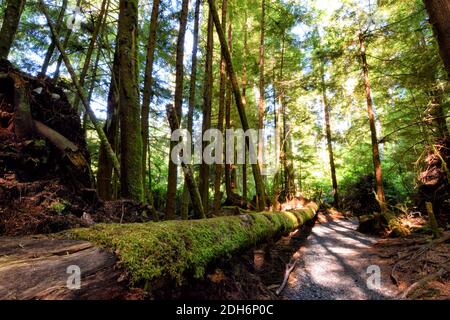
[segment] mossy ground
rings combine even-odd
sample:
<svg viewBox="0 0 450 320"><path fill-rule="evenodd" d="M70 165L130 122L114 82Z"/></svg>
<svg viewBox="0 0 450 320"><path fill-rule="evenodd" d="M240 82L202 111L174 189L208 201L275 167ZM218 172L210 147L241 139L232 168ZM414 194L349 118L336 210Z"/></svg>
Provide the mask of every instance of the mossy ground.
<svg viewBox="0 0 450 320"><path fill-rule="evenodd" d="M287 233L296 229L315 216L317 208L314 204L307 209L289 212L277 213L253 213L239 216L225 217L204 220L184 221L169 221L157 223L133 224L103 224L87 229L77 229L68 231L66 235L71 238L90 241L115 251L124 268L130 273L131 279L134 283L148 283L160 278L166 278L175 280L180 283L187 274L200 278L204 275L206 267L214 260L248 248L261 242Z"/></svg>

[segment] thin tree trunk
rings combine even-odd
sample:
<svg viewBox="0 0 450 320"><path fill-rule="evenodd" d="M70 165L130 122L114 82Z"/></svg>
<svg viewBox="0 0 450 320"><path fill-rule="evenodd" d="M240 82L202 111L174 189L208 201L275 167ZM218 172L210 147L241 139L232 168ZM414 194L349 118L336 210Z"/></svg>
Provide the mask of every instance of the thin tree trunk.
<svg viewBox="0 0 450 320"><path fill-rule="evenodd" d="M91 105L93 93L95 88L97 76L99 61L100 61L101 51L100 46L97 51L96 57L92 68L91 75L91 81L88 93L87 100L89 104L90 105ZM85 135L86 141L87 139L87 135L89 118L88 114L84 111L83 120L83 130Z"/></svg>
<svg viewBox="0 0 450 320"><path fill-rule="evenodd" d="M220 41L221 47L226 63L228 73L230 77L233 90L238 111L244 131L248 131L250 129L244 105L243 104L241 93L235 71L232 62L231 56L225 35L223 31L218 13L215 4L214 0L208 0L209 5ZM263 211L266 206L266 197L263 179L258 161L257 163L252 165L257 195L257 205L259 211Z"/></svg>
<svg viewBox="0 0 450 320"><path fill-rule="evenodd" d="M324 109L326 129L326 133L328 150L330 163L330 168L332 181L334 202L333 205L337 208L339 208L339 203L338 186L336 174L336 170L333 150L331 129L330 116L330 107L327 96L326 90L325 75L325 71L322 63L321 70L322 90Z"/></svg>
<svg viewBox="0 0 450 320"><path fill-rule="evenodd" d="M225 126L228 131L232 128L231 121L231 116L232 94L232 90L230 81L228 81L227 84L226 100L225 107ZM233 195L233 189L234 189L232 181L232 177L233 165L226 163L225 166L225 183L226 189L227 199L231 199ZM232 52L232 29L231 14L230 16L230 21L228 29L228 46ZM225 140L225 147L227 142ZM227 147L224 148L227 150Z"/></svg>
<svg viewBox="0 0 450 320"><path fill-rule="evenodd" d="M182 118L183 87L184 73L184 46L187 24L189 0L183 0L182 5L182 9L180 15L180 22L177 46L176 65L175 103L174 104L178 119ZM169 167L166 210L166 219L173 219L175 216L175 210L177 187L177 166L171 159L171 154L173 149L176 145L176 142L171 142L169 158Z"/></svg>
<svg viewBox="0 0 450 320"><path fill-rule="evenodd" d="M139 92L137 68L138 61L137 57L138 35L138 0L120 0L119 26L118 31L119 57L119 98L120 104L121 170L121 197L124 198L142 202L144 198L143 188L142 165L142 144L140 124L140 109Z"/></svg>
<svg viewBox="0 0 450 320"><path fill-rule="evenodd" d="M244 11L245 18L244 27L244 57L243 66L242 89L242 97L244 106L247 107L247 87L248 83L247 64L247 60L249 55L248 42L248 16L247 7L245 7L245 13ZM245 151L245 156L242 175L243 175L243 197L246 202L248 199L248 185L247 181L248 177L247 171L248 157L247 151ZM246 139L245 143L248 144L248 139Z"/></svg>
<svg viewBox="0 0 450 320"><path fill-rule="evenodd" d="M3 21L2 27L0 31L0 59L7 59L13 43L15 36L17 32L20 20L23 10L25 6L25 0L7 0L6 8Z"/></svg>
<svg viewBox="0 0 450 320"><path fill-rule="evenodd" d="M143 101L141 111L141 126L143 146L142 151L142 169L144 180L144 192L148 197L151 205L153 206L151 199L153 197L149 186L145 182L148 167L147 162L149 156L148 152L149 140L149 119L150 105L153 94L153 70L157 31L159 14L160 0L153 0L153 4L150 25L147 47L147 54L145 71L143 95Z"/></svg>
<svg viewBox="0 0 450 320"><path fill-rule="evenodd" d="M280 174L281 168L278 163L280 158L281 148L281 139L280 120L279 122L280 116L280 110L277 106L277 96L276 87L275 80L276 82L275 69L275 62L273 67L274 73L273 77L274 99L274 123L276 144L275 149L276 147L276 171L274 176L273 187L272 210L277 212L279 209L280 183Z"/></svg>
<svg viewBox="0 0 450 320"><path fill-rule="evenodd" d="M196 212L196 216L201 219L205 219L206 217L205 211L202 202L201 196L193 173L192 166L189 164L182 162L183 174L184 174L185 182L189 191L191 198L193 206L194 211ZM176 109L171 105L166 106L167 114L171 129L173 131L180 127L180 123L178 119ZM179 155L182 156L182 154Z"/></svg>
<svg viewBox="0 0 450 320"><path fill-rule="evenodd" d="M63 61L63 56L64 55L60 54L57 61L57 64L53 77L55 80L59 78L60 73L60 69ZM71 36L73 32L72 28L68 28L66 32L66 34L64 38L64 42L62 46L62 48L64 49L64 53L65 51L68 46ZM81 3L82 0L77 0L76 7L80 7ZM53 41L55 41L54 38Z"/></svg>
<svg viewBox="0 0 450 320"><path fill-rule="evenodd" d="M104 22L104 16L106 16L108 11L109 4L109 0L103 0L101 6L97 24L95 26L86 54L84 63L79 79L81 87L84 87L90 64L91 64L92 55L94 51L98 36L101 30L104 23L106 23L106 18ZM80 100L79 96L75 96L73 107L77 110L79 109Z"/></svg>
<svg viewBox="0 0 450 320"><path fill-rule="evenodd" d="M280 78L280 85L279 102L283 121L282 122L282 137L283 135L282 144L282 151L281 158L283 165L284 182L285 200L287 201L291 199L293 194L293 179L294 181L293 172L293 168L291 163L290 165L289 158L291 153L290 132L290 127L287 121L287 113L285 101L285 89L283 83L284 77L285 47L285 41L286 34L283 30L282 42L281 55Z"/></svg>
<svg viewBox="0 0 450 320"><path fill-rule="evenodd" d="M280 209L279 196L280 198L280 186L281 168L280 164L281 156L281 138L280 115L280 111L278 99L280 98L279 89L277 85L276 65L275 56L272 56L272 69L273 73L272 77L273 93L274 118L275 138L275 146L276 154L275 161L276 169L273 180L272 197L272 211L279 211ZM281 54L283 55L283 50L281 50ZM278 80L281 81L281 79Z"/></svg>
<svg viewBox="0 0 450 320"><path fill-rule="evenodd" d="M227 82L227 78L225 61L222 53L221 57L220 72L220 84L218 122L217 128L223 135L224 127L225 100ZM222 198L221 187L222 181L223 165L221 160L220 163L216 165L215 179L214 188L214 209L217 214L220 211ZM227 25L227 0L222 0L222 23L223 31L225 34ZM220 157L223 161L223 152Z"/></svg>
<svg viewBox="0 0 450 320"><path fill-rule="evenodd" d="M366 54L365 38L361 33L359 36L360 48L360 52L361 56L366 95L371 135L372 143L372 148L374 168L375 177L376 181L377 193L377 199L380 205L382 213L387 212L383 182L383 178L378 140L376 124L376 118L373 106L373 103L371 91L371 86L369 76L369 71Z"/></svg>
<svg viewBox="0 0 450 320"><path fill-rule="evenodd" d="M450 0L424 0L424 2L430 18L430 22L433 26L434 32L438 42L440 50L440 54L448 73L450 78Z"/></svg>
<svg viewBox="0 0 450 320"><path fill-rule="evenodd" d="M261 31L260 40L259 63L259 97L258 120L258 128L260 131L264 129L264 125L265 109L264 103L265 95L265 74L264 76L265 68L265 0L262 0L261 11L261 20L260 27ZM260 166L264 165L263 164L263 142L264 144L263 137L260 133L259 135L258 146L258 158Z"/></svg>
<svg viewBox="0 0 450 320"><path fill-rule="evenodd" d="M48 48L41 70L41 75L46 75L51 59L54 53L54 51L56 47L54 39L52 38L51 44ZM56 24L55 28L57 33L60 34L60 32L62 28L62 24L64 20L64 16L67 8L68 2L68 0L63 0L63 3Z"/></svg>
<svg viewBox="0 0 450 320"><path fill-rule="evenodd" d="M193 48L192 51L191 77L190 82L189 104L188 117L188 130L192 137L193 129L193 120L195 104L196 96L197 72L197 65L198 57L197 59L199 36L199 24L200 16L201 0L196 0L194 18ZM183 195L181 213L183 219L186 220L188 219L189 205L189 189L186 182L184 186Z"/></svg>
<svg viewBox="0 0 450 320"><path fill-rule="evenodd" d="M214 44L213 40L214 25L212 16L210 11L208 18L208 29L206 53L206 58L205 73L204 84L203 107L203 114L202 135L211 128L211 118L213 83L213 56ZM203 160L200 169L200 183L199 183L203 206L206 212L208 212L209 206L209 187L210 167ZM202 151L207 147L207 143L203 141Z"/></svg>
<svg viewBox="0 0 450 320"><path fill-rule="evenodd" d="M118 148L119 118L119 100L118 83L119 81L118 44L116 39L116 42L112 72L108 96L107 107L107 117L104 129L105 133L113 151L116 152ZM114 192L112 183L113 175L113 163L107 155L107 150L102 142L100 149L99 158L99 165L97 177L98 191L100 199L107 200L112 200Z"/></svg>
<svg viewBox="0 0 450 320"><path fill-rule="evenodd" d="M82 88L77 77L75 72L69 59L65 53L62 45L59 40L59 36L56 31L51 21L51 19L43 1L44 0L39 0L40 5L43 12L46 18L49 27L55 40L56 45L63 59L67 69L72 79L72 81L76 89L78 95L80 95L82 103L92 122L99 136L100 141L104 144L107 151L108 156L112 162L118 176L120 176L120 167L118 159L116 155L112 149L102 128L100 124L90 106L85 96Z"/></svg>

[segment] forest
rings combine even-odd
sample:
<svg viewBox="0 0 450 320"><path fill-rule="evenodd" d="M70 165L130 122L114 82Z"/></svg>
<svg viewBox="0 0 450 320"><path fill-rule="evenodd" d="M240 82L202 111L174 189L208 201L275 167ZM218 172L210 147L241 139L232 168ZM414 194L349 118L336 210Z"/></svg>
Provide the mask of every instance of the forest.
<svg viewBox="0 0 450 320"><path fill-rule="evenodd" d="M450 0L34 0L0 0L0 300L73 299L170 300L174 299L217 300L377 300L420 299L447 300L450 296Z"/></svg>

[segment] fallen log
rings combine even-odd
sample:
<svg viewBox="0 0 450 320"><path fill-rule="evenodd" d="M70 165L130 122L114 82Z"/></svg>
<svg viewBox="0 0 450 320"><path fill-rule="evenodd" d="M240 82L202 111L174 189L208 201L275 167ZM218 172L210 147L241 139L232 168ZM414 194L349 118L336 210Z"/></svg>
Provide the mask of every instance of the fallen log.
<svg viewBox="0 0 450 320"><path fill-rule="evenodd" d="M73 182L78 183L81 188L95 188L94 184L92 181L92 175L89 163L84 156L79 148L72 142L59 133L38 121L33 121L35 131L41 136L45 138L53 144L57 149L61 151L65 158L69 160L69 164L67 168L70 172L73 178Z"/></svg>
<svg viewBox="0 0 450 320"><path fill-rule="evenodd" d="M269 240L274 240L297 229L315 217L318 207L315 203L310 203L305 209L288 212L273 212L253 213L236 216L222 217L202 220L184 221L169 221L157 223L117 225L98 225L88 229L69 230L65 235L71 239L86 240L111 249L115 251L124 268L130 273L132 283L137 284L144 283L151 286L152 281L164 278L174 280L180 284L186 279L185 275L200 278L204 275L207 266L217 259L252 247L259 243Z"/></svg>
<svg viewBox="0 0 450 320"><path fill-rule="evenodd" d="M114 268L116 264L116 257L112 253L102 250L87 242L79 241L40 239L42 240L30 239L0 239L0 300L32 300L89 299L115 299L122 298L128 291L126 284L118 282L121 276L120 270ZM70 266L78 266L81 271L81 286L79 290L70 290L67 284L72 274Z"/></svg>
<svg viewBox="0 0 450 320"><path fill-rule="evenodd" d="M31 239L0 239L0 299L124 299L130 297L131 287L146 288L149 293L168 283L185 284L188 279L202 279L206 274L206 269L216 261L244 251L265 241L274 240L293 231L314 218L318 209L317 205L311 203L305 209L289 212L278 212L250 213L245 215L188 221L169 221L157 223L133 224L109 224L97 225L91 228L70 230L50 238ZM70 275L67 270L71 266L78 266L81 274L80 290L69 290L66 285Z"/></svg>

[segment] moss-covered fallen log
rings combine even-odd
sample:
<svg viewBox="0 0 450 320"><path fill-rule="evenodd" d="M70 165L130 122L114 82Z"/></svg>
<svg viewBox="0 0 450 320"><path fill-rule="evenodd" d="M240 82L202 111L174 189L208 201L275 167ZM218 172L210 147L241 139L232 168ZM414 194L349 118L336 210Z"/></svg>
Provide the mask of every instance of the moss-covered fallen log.
<svg viewBox="0 0 450 320"><path fill-rule="evenodd" d="M311 203L304 209L288 212L275 212L253 213L237 216L223 217L204 220L184 221L170 221L158 223L98 225L89 229L80 229L72 230L66 233L69 238L89 241L112 250L116 253L121 264L129 273L134 284L148 283L160 279L170 279L181 283L185 276L193 276L199 279L203 276L208 265L219 259L244 250L264 241L275 240L279 237L295 230L314 218L318 209L316 204Z"/></svg>

